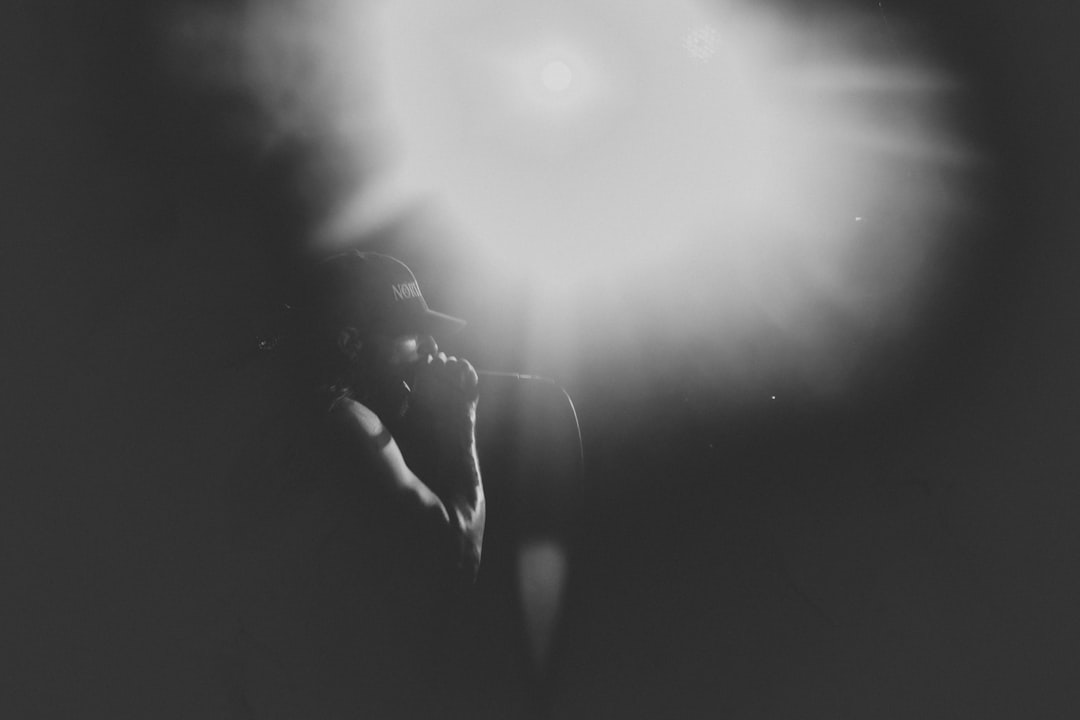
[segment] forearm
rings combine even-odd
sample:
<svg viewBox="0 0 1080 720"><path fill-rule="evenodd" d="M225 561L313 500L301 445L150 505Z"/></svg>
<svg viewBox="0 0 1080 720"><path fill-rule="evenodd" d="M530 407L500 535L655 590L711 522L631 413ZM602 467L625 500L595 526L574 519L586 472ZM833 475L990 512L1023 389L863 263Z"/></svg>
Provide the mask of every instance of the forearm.
<svg viewBox="0 0 1080 720"><path fill-rule="evenodd" d="M486 503L475 442L474 423L471 418L441 440L439 451L439 487L443 490L441 494L449 517L450 528L461 548L460 565L470 578L474 578L480 562L486 516Z"/></svg>
<svg viewBox="0 0 1080 720"><path fill-rule="evenodd" d="M479 565L486 515L486 507L477 454L475 436L478 383L476 372L468 362L439 353L417 369L414 379L409 412L406 418L412 429L412 439L420 441L413 446L421 478L438 497L446 513L449 530L456 552L458 566L469 580L474 578Z"/></svg>

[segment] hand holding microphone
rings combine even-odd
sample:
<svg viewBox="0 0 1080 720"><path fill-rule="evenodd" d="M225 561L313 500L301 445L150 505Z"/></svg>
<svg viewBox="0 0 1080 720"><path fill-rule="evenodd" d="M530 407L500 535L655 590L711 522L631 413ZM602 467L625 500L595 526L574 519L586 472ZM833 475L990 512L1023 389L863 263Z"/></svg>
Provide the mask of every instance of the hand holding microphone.
<svg viewBox="0 0 1080 720"><path fill-rule="evenodd" d="M479 560L479 544L483 529L483 492L480 480L475 434L479 385L477 372L468 361L439 353L421 359L415 373L406 420L412 430L407 445L417 450L412 456L417 468L427 468L421 471L426 483L454 512L463 532L475 534L476 554L472 561L473 573Z"/></svg>
<svg viewBox="0 0 1080 720"><path fill-rule="evenodd" d="M438 427L462 422L475 423L476 407L479 391L478 374L469 361L439 352L420 360L414 375L409 409L429 417Z"/></svg>

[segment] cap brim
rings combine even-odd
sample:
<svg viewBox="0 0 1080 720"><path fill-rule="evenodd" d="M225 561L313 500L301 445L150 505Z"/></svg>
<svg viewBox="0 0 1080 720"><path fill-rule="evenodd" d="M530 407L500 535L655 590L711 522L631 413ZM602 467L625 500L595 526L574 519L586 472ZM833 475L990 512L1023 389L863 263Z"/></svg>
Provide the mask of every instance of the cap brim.
<svg viewBox="0 0 1080 720"><path fill-rule="evenodd" d="M429 309L420 317L421 331L425 332L437 337L443 337L452 335L461 331L466 325L466 321L458 318L434 311Z"/></svg>

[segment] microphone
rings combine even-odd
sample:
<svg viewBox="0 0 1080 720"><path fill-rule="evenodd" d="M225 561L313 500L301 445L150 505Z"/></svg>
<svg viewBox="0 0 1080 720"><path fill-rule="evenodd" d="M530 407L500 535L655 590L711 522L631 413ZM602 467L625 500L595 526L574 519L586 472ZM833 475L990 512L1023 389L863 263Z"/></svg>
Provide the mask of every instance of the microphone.
<svg viewBox="0 0 1080 720"><path fill-rule="evenodd" d="M478 378L479 388L482 397L486 394L489 400L493 395L501 397L524 393L530 394L544 393L552 391L560 393L565 392L557 383L550 379L542 376L505 371L476 370Z"/></svg>
<svg viewBox="0 0 1080 720"><path fill-rule="evenodd" d="M570 453L581 458L581 433L576 410L568 393L560 384L546 377L503 371L478 370L479 388L478 415L478 434L489 437L502 436L513 430L526 435L542 436L561 435L558 445L575 448Z"/></svg>
<svg viewBox="0 0 1080 720"><path fill-rule="evenodd" d="M505 371L480 370L476 370L478 376L482 382L486 382L490 384L501 383L511 384L515 382L528 381L538 381L551 382L545 378L537 376Z"/></svg>

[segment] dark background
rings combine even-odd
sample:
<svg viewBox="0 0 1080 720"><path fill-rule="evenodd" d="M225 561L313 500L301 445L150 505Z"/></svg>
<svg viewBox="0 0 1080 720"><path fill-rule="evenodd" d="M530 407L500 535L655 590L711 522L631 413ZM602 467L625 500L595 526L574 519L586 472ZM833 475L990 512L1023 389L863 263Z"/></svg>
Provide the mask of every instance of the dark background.
<svg viewBox="0 0 1080 720"><path fill-rule="evenodd" d="M680 391L650 406L620 403L601 378L577 377L572 385L585 441L587 482L566 613L545 701L557 717L1072 717L1080 707L1080 589L1075 564L1080 551L1077 363L1080 359L1077 221L1077 11L1071 3L961 0L947 3L892 3L886 9L921 17L980 94L971 127L1000 157L993 216L936 320L911 340L909 353L848 404L824 410L793 400L712 412L707 397L685 406ZM7 717L221 717L230 681L220 494L272 393L273 369L250 354L254 329L278 287L291 239L305 226L305 214L293 203L288 153L264 159L225 140L216 118L245 109L165 80L153 30L161 3L7 3L0 14L3 90L3 422L2 619L0 626L0 715ZM476 714L482 717L519 717L538 702L511 619L493 618L493 633L469 652L477 669ZM419 257L414 264L432 304L439 307L438 283Z"/></svg>

